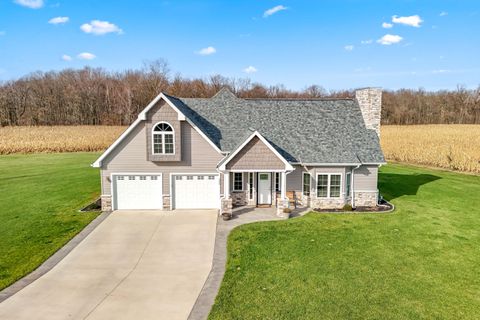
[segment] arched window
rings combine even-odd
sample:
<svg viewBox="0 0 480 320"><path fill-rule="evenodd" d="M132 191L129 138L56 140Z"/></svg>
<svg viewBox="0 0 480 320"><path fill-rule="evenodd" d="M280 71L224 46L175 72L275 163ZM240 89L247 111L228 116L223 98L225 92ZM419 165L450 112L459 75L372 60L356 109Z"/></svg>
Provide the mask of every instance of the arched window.
<svg viewBox="0 0 480 320"><path fill-rule="evenodd" d="M173 127L169 124L165 122L161 122L156 124L153 128L152 133L152 144L153 154L175 154L175 149L174 132Z"/></svg>

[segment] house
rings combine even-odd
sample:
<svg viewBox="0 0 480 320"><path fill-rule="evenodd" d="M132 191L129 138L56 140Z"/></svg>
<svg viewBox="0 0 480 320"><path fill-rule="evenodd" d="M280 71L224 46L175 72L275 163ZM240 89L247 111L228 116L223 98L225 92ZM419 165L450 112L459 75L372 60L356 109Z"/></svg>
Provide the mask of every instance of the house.
<svg viewBox="0 0 480 320"><path fill-rule="evenodd" d="M276 206L278 211L289 205L287 194L294 194L300 205L316 208L339 208L348 203L354 206L376 206L378 199L377 179L378 168L386 163L379 143L381 103L381 89L377 88L357 89L354 99L240 99L227 89L222 89L213 98L178 98L161 93L139 114L137 119L91 166L101 168L101 198L103 210L130 209L191 209L214 208L230 213L232 206L250 205L255 206Z"/></svg>

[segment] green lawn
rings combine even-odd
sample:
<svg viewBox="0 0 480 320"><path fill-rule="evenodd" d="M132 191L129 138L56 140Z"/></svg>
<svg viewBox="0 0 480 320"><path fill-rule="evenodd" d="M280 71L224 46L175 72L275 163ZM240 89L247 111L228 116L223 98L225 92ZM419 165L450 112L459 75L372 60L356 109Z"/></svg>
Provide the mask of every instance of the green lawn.
<svg viewBox="0 0 480 320"><path fill-rule="evenodd" d="M62 246L97 216L97 213L80 213L76 211L99 195L99 170L91 168L89 164L93 162L98 155L93 153L66 153L64 154L45 154L0 156L0 290L33 270Z"/></svg>
<svg viewBox="0 0 480 320"><path fill-rule="evenodd" d="M397 206L396 212L388 214L347 214L339 215L310 213L304 217L278 222L255 223L236 228L229 237L227 271L209 319L480 319L480 177L399 165L389 165L381 168L380 192Z"/></svg>

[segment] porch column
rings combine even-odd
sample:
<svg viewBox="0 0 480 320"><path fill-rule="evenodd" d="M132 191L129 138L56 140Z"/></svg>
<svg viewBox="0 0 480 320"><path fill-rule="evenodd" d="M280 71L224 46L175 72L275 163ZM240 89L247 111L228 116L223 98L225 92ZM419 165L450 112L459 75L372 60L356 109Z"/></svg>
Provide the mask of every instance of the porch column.
<svg viewBox="0 0 480 320"><path fill-rule="evenodd" d="M224 172L224 198L227 199L230 197L230 172L226 171L228 172Z"/></svg>
<svg viewBox="0 0 480 320"><path fill-rule="evenodd" d="M286 173L285 171L281 173L281 199L284 200L286 199Z"/></svg>

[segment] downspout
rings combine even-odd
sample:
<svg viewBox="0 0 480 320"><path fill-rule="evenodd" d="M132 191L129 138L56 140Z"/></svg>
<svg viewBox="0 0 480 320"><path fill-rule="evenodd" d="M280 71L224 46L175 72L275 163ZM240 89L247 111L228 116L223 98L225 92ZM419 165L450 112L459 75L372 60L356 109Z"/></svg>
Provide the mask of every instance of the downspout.
<svg viewBox="0 0 480 320"><path fill-rule="evenodd" d="M362 165L360 164L353 168L352 167L351 174L351 202L352 208L355 208L355 196L354 189L354 174L355 170L359 168Z"/></svg>

